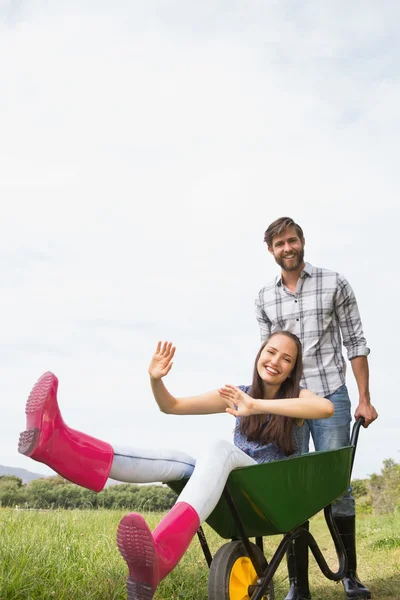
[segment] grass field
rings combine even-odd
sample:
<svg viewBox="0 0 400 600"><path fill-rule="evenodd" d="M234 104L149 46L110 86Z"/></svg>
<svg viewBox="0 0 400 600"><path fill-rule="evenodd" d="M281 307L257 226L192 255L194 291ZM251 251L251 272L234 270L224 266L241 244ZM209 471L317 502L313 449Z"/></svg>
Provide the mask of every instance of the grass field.
<svg viewBox="0 0 400 600"><path fill-rule="evenodd" d="M126 566L115 545L116 530L120 519L125 513L121 511L25 511L10 509L0 509L0 600L122 600L126 598L125 591ZM400 600L400 520L400 516L360 517L358 521L359 573L363 581L370 586L374 600ZM208 569L196 538L180 564L160 585L155 600L206 600ZM311 588L313 600L345 599L342 586L326 580L312 558L310 565ZM312 519L311 530L331 566L335 567L335 552L324 521L320 515ZM276 600L281 600L285 597L288 585L286 569L284 564L279 570L275 579ZM214 553L224 542L205 525L206 536ZM280 538L267 538L265 545L267 558L272 554ZM147 516L150 527L154 527L161 517L150 512Z"/></svg>

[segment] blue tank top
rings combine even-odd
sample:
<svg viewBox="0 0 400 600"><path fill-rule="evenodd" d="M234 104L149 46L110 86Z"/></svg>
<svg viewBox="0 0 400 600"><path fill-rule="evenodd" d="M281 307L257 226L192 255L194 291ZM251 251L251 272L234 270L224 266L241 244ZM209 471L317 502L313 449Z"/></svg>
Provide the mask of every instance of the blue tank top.
<svg viewBox="0 0 400 600"><path fill-rule="evenodd" d="M236 417L236 421L234 433L234 444L258 463L270 462L283 459L288 457L276 443L268 443L263 445L256 441L250 441L246 438L245 434L240 432L240 427L241 417ZM294 420L292 430L292 436L294 449L294 453L289 456L291 457L298 456L301 452L303 436L303 427L299 427ZM250 390L251 386L237 386L248 395ZM269 423L270 415L266 415L265 426Z"/></svg>

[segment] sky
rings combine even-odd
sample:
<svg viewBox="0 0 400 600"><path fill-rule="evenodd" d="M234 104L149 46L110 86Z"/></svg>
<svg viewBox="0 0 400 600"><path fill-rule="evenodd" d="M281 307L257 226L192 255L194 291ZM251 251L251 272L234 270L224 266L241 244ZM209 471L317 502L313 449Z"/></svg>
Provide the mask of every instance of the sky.
<svg viewBox="0 0 400 600"><path fill-rule="evenodd" d="M264 231L275 218L289 215L304 228L308 262L345 274L356 294L370 353L371 397L380 418L361 434L353 475L361 478L380 471L386 458L400 459L400 413L398 393L399 327L396 302L400 292L397 232L399 217L400 42L397 33L400 5L391 1L318 2L205 0L199 4L175 0L58 1L0 0L0 146L1 376L0 463L50 475L51 469L16 453L19 432L25 429L24 409L27 396L38 377L48 369L59 377L59 400L64 419L71 426L117 445L177 449L196 455L216 438L231 439L235 420L229 415L182 417L161 414L151 394L147 367L158 340L172 340L177 348L174 366L164 383L174 395L194 395L226 384L249 384L260 340L253 304L258 291L279 272L263 241ZM354 412L359 396L350 368L347 379Z"/></svg>

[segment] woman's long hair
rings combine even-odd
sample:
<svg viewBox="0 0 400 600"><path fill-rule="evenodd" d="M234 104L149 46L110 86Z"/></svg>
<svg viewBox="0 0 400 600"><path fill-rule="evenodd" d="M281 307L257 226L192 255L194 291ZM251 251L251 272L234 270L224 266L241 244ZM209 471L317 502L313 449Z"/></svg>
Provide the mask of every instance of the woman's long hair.
<svg viewBox="0 0 400 600"><path fill-rule="evenodd" d="M285 455L289 456L295 452L293 443L292 430L295 419L279 415L271 415L266 427L266 415L252 415L247 417L242 417L240 421L240 432L245 434L249 441L256 441L263 445L270 443L274 443L281 448ZM256 357L255 361L252 384L249 393L250 396L256 399L260 399L264 398L264 383L258 372L257 364L264 348L275 335L285 335L296 343L297 351L297 357L293 368L290 375L281 385L274 398L298 398L300 393L300 380L302 376L302 349L301 344L297 336L287 331L283 330L272 333L262 345Z"/></svg>

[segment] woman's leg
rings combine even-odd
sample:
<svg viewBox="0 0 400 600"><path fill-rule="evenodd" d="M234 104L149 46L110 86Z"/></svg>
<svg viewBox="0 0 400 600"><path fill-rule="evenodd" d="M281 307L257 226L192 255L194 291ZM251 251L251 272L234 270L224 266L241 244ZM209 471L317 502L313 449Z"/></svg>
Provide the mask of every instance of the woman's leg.
<svg viewBox="0 0 400 600"><path fill-rule="evenodd" d="M26 405L27 426L25 431L20 435L19 452L47 465L70 481L98 492L103 488L109 476L121 481L139 483L169 481L187 477L192 474L195 462L193 458L185 454L169 450L159 451L137 449L113 448L110 444L68 427L62 418L57 401L58 379L51 373L45 373L37 382L29 395Z"/></svg>
<svg viewBox="0 0 400 600"><path fill-rule="evenodd" d="M171 510L152 533L141 515L132 513L122 518L118 530L117 542L119 549L129 568L129 576L127 582L128 600L151 600L158 584L177 564L185 552L200 525L211 513L218 502L230 473L235 468L257 464L254 460L233 445L225 441L220 441L210 446L208 450L197 462L193 473L184 490Z"/></svg>
<svg viewBox="0 0 400 600"><path fill-rule="evenodd" d="M195 459L180 451L161 449L147 449L122 447L113 445L114 457L109 477L122 482L139 483L166 482L175 481L184 478L188 478L192 475L196 461Z"/></svg>
<svg viewBox="0 0 400 600"><path fill-rule="evenodd" d="M191 478L178 498L178 502L185 502L193 507L199 516L200 522L204 522L215 508L221 496L228 478L231 471L238 468L257 464L256 461L232 444L224 440L218 440L211 445L196 462L195 468Z"/></svg>

